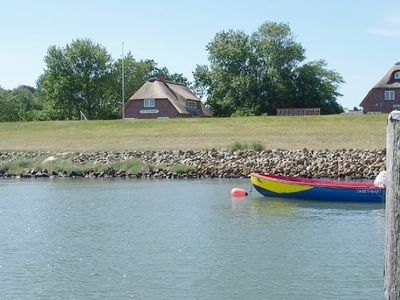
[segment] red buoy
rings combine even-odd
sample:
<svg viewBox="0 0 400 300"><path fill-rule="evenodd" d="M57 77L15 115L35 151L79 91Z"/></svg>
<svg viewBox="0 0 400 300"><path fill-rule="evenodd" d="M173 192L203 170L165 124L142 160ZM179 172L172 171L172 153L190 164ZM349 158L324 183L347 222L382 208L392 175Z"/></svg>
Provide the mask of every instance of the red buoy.
<svg viewBox="0 0 400 300"><path fill-rule="evenodd" d="M234 197L246 197L248 194L249 193L245 190L241 188L233 188L231 191L231 196Z"/></svg>

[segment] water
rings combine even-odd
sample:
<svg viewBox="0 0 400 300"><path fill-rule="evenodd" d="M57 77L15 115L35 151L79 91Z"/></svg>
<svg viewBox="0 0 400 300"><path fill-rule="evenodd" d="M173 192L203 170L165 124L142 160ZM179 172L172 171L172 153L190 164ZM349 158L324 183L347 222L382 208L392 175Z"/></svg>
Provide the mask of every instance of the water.
<svg viewBox="0 0 400 300"><path fill-rule="evenodd" d="M250 188L247 180L144 181L124 180L69 180L0 180L0 294L2 299L383 299L384 213L382 204L321 203L310 201L267 199L259 196L255 190L247 199L231 200L229 192L232 187Z"/></svg>

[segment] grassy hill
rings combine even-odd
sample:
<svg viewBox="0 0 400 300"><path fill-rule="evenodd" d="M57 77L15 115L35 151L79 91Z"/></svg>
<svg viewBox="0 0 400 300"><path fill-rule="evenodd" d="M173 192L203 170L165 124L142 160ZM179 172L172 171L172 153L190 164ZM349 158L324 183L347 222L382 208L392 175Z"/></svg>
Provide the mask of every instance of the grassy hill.
<svg viewBox="0 0 400 300"><path fill-rule="evenodd" d="M231 146L235 143L250 143L255 142L261 144L268 149L280 148L289 149L300 149L304 148L317 149L337 149L346 148L369 149L381 149L385 147L386 135L386 122L387 114L377 115L347 116L343 115L296 117L278 117L274 116L258 117L224 118L197 118L175 119L137 120L88 121L61 121L37 122L0 123L0 150L47 151L100 151L197 149L226 148Z"/></svg>

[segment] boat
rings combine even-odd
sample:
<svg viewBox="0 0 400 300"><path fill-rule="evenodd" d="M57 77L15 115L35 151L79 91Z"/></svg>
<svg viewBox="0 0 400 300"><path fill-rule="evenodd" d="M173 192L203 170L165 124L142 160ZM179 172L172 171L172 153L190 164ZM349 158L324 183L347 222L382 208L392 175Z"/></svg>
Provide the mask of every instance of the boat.
<svg viewBox="0 0 400 300"><path fill-rule="evenodd" d="M316 179L312 179L297 177L257 173L250 174L252 184L257 191L264 196L276 197L293 198L315 200L340 201L359 202L385 202L385 186L377 186L372 182L339 181Z"/></svg>

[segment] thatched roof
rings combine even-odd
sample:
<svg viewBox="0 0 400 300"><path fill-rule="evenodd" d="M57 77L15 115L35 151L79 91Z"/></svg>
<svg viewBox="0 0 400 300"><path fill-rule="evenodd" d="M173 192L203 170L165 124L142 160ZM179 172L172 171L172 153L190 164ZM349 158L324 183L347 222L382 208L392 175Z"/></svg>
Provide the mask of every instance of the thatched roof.
<svg viewBox="0 0 400 300"><path fill-rule="evenodd" d="M396 79L394 79L394 74L399 71L400 71L400 62L399 62L395 64L385 75L374 87L375 88L400 88L400 80Z"/></svg>
<svg viewBox="0 0 400 300"><path fill-rule="evenodd" d="M206 116L211 116L211 114L203 104L199 98L195 96L189 88L182 84L157 78L152 78L144 84L129 100L131 101L147 99L168 99L175 108L180 114L194 114L186 110L186 100L199 101L201 109L200 114Z"/></svg>
<svg viewBox="0 0 400 300"><path fill-rule="evenodd" d="M400 80L396 79L394 79L394 74L399 71L400 71L400 62L397 62L385 75L368 93L364 98L359 105L359 106L364 107L366 103L366 102L374 89L396 88L400 88Z"/></svg>

